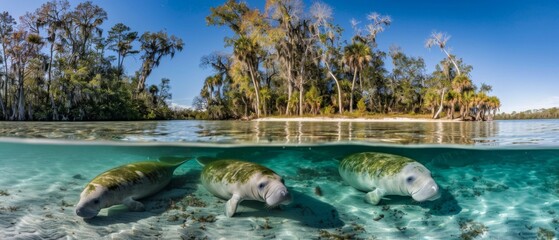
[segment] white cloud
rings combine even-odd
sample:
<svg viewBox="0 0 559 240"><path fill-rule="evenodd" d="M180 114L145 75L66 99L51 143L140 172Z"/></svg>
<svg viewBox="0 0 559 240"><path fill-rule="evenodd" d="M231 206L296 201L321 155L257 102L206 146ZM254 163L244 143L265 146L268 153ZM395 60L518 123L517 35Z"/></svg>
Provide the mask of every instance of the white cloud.
<svg viewBox="0 0 559 240"><path fill-rule="evenodd" d="M192 106L180 104L174 102L170 102L172 103L169 103L169 107L172 109L179 109L177 110L184 109L193 109Z"/></svg>

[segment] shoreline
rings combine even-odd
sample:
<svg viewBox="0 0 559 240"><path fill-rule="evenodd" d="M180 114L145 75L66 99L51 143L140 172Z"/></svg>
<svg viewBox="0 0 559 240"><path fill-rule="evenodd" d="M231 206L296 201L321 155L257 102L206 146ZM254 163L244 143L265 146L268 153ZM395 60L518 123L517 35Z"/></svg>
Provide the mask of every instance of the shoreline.
<svg viewBox="0 0 559 240"><path fill-rule="evenodd" d="M463 122L459 119L449 120L451 119L440 119L418 118L396 117L374 118L349 118L343 117L339 118L335 117L296 117L292 118L288 117L279 118L273 117L266 117L250 120L257 122Z"/></svg>

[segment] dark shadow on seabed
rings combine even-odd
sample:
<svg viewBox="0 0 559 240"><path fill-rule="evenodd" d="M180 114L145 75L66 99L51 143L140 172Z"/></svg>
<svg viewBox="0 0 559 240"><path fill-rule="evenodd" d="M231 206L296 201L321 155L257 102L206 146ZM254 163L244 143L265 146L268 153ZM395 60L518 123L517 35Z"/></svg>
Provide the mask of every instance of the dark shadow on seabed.
<svg viewBox="0 0 559 240"><path fill-rule="evenodd" d="M462 210L455 197L445 188L440 188L441 193L441 197L439 199L432 201L418 202L414 201L411 197L405 196L388 196L379 203L379 205L417 205L425 209L429 209L426 213L431 215L440 216L451 216L459 214Z"/></svg>
<svg viewBox="0 0 559 240"><path fill-rule="evenodd" d="M338 212L334 206L307 195L301 192L290 189L290 192L293 197L293 202L286 206L282 206L276 209L266 210L263 203L255 201L245 201L241 203L241 205L256 210L252 211L238 211L234 217L234 218L255 217L259 217L264 218L273 216L284 219L291 219L297 221L306 226L314 228L335 228L343 226L345 223L341 220Z"/></svg>

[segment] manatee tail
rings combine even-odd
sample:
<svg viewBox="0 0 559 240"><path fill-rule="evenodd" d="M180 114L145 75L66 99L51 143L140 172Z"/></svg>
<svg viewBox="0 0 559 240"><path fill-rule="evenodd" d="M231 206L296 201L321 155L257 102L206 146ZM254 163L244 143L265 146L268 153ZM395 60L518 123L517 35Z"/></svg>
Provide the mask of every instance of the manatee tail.
<svg viewBox="0 0 559 240"><path fill-rule="evenodd" d="M163 156L158 158L158 160L161 162L170 164L176 167L177 167L190 160L193 157L177 156Z"/></svg>
<svg viewBox="0 0 559 240"><path fill-rule="evenodd" d="M204 156L200 156L202 157L197 157L196 159L198 163L202 166L204 166L212 162L219 160L219 158Z"/></svg>

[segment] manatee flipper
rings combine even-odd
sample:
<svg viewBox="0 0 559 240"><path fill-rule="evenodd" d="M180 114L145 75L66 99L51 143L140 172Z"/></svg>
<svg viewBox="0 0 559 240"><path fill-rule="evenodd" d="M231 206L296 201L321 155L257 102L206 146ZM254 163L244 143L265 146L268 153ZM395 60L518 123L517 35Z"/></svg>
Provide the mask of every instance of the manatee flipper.
<svg viewBox="0 0 559 240"><path fill-rule="evenodd" d="M235 213L238 205L242 200L239 195L235 194L226 202L225 213L227 217L232 217Z"/></svg>
<svg viewBox="0 0 559 240"><path fill-rule="evenodd" d="M128 197L130 198L126 198L123 202L124 205L128 207L130 211L138 212L145 211L145 209L144 205L140 202L133 199L131 198L133 197Z"/></svg>
<svg viewBox="0 0 559 240"><path fill-rule="evenodd" d="M380 188L376 188L376 189L372 191L367 193L365 197L365 201L373 205L377 205L380 201L383 196L385 195L385 191L384 190Z"/></svg>
<svg viewBox="0 0 559 240"><path fill-rule="evenodd" d="M217 161L222 159L220 159L215 157L205 156L201 156L196 158L197 162L202 166L204 166L212 162Z"/></svg>

